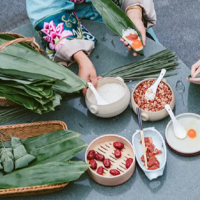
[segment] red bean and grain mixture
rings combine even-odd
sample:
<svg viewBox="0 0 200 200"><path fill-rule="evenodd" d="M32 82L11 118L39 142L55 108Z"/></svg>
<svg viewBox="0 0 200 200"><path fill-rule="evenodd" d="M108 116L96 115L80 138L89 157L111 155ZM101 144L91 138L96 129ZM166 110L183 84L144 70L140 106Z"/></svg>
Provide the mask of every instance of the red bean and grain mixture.
<svg viewBox="0 0 200 200"><path fill-rule="evenodd" d="M140 84L136 89L134 93L134 99L137 105L142 109L148 111L155 112L164 109L165 105L170 103L172 100L172 92L168 85L163 82L160 83L157 90L156 96L154 100L146 100L145 95L145 94L147 90L155 81L153 80L149 80Z"/></svg>

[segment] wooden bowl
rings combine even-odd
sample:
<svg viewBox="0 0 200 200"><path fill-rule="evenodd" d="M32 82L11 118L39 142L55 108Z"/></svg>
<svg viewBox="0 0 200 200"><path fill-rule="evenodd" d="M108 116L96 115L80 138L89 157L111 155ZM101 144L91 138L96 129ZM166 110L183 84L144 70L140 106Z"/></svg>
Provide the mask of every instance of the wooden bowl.
<svg viewBox="0 0 200 200"><path fill-rule="evenodd" d="M135 154L133 150L133 148L131 144L128 140L123 137L117 135L109 134L108 135L104 135L99 137L93 141L91 143L88 147L85 154L85 160L88 164L90 162L87 158L88 153L90 150L94 150L99 153L105 156L105 158L109 158L111 162L111 167L109 168L105 168L102 161L100 161L96 160L97 164L97 169L100 165L104 167L104 175L99 175L96 171L98 170L94 170L90 168L88 169L88 173L91 178L96 182L102 185L109 186L114 186L119 185L125 182L130 179L133 174L135 170ZM122 154L120 158L115 158L114 153L115 148L113 146L114 141L115 142L121 142L125 145L121 152ZM126 170L125 162L127 158L133 158L133 162L131 166L127 169ZM116 169L120 171L120 175L116 176L111 175L110 173L110 169Z"/></svg>

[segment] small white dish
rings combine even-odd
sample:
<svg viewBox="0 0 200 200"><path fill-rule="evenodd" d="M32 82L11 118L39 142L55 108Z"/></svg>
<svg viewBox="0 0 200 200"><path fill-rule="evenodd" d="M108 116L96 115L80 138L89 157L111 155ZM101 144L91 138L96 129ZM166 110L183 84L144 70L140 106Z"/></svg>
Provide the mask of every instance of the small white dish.
<svg viewBox="0 0 200 200"><path fill-rule="evenodd" d="M132 143L136 157L138 163L140 167L148 178L150 180L156 179L157 177L162 176L165 168L167 157L167 151L166 147L165 142L161 134L153 127L152 127L150 128L143 129L144 133L144 137L151 137L153 141L153 143L157 149L162 151L162 153L158 155L156 155L156 157L160 163L160 168L155 170L147 170L144 165L144 164L141 159L142 154L143 156L142 146L140 142L141 138L139 129L133 134L132 139Z"/></svg>
<svg viewBox="0 0 200 200"><path fill-rule="evenodd" d="M200 152L200 115L199 115L192 113L186 113L176 116L176 117L180 124L184 125L184 127L188 133L188 130L193 129L196 131L197 135L194 139L193 137L193 139L188 136L186 136L186 138L182 140L177 138L174 134L173 129L173 125L171 119L170 121L167 125L165 131L165 135L166 141L170 148L176 152L183 155L192 155L199 154Z"/></svg>

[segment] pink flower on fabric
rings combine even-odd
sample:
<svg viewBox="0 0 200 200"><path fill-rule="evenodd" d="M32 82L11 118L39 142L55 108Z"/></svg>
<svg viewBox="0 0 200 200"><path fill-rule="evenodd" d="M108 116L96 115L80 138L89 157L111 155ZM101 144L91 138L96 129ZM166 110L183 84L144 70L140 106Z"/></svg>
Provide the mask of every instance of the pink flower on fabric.
<svg viewBox="0 0 200 200"><path fill-rule="evenodd" d="M66 30L64 31L63 31L60 38L66 38L70 36L73 36L73 33L71 31L67 30Z"/></svg>
<svg viewBox="0 0 200 200"><path fill-rule="evenodd" d="M42 30L40 31L47 35L42 38L49 43L49 47L53 50L55 50L55 44L57 47L56 43L59 40L63 38L66 38L70 36L73 36L73 34L72 32L68 30L64 30L64 23L59 23L56 27L54 22L53 19L50 23L44 22L44 25ZM63 42L59 45L60 46Z"/></svg>

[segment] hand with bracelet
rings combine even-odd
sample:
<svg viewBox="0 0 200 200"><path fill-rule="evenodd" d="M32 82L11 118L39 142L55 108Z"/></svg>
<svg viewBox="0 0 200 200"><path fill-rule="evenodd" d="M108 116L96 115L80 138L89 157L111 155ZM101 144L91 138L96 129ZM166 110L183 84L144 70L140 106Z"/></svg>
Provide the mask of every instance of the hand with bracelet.
<svg viewBox="0 0 200 200"><path fill-rule="evenodd" d="M143 23L142 18L142 8L139 6L131 6L127 9L126 13L127 15L135 25L140 32L142 37L144 47L146 44L146 29ZM129 43L123 40L125 39L121 38L120 41L123 42L124 42L124 46L127 46L128 50L128 51L132 51L133 50L132 47L128 44ZM132 54L135 56L139 55L135 52Z"/></svg>

